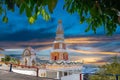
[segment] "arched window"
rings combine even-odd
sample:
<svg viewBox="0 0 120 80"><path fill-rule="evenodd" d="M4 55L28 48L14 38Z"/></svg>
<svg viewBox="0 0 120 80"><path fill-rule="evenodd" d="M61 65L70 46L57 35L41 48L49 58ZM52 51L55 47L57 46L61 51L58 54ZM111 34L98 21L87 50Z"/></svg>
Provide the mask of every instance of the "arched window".
<svg viewBox="0 0 120 80"><path fill-rule="evenodd" d="M64 49L66 49L66 46L64 42L62 45L63 50Z"/></svg>
<svg viewBox="0 0 120 80"><path fill-rule="evenodd" d="M63 54L63 58L64 60L68 60L68 53L66 52L64 53Z"/></svg>
<svg viewBox="0 0 120 80"><path fill-rule="evenodd" d="M55 43L54 45L54 49L59 49L59 43Z"/></svg>

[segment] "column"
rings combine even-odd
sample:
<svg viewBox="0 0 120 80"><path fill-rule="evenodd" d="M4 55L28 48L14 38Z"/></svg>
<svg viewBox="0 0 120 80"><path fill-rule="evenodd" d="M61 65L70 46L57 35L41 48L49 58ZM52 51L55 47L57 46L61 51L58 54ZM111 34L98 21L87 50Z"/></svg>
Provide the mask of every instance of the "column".
<svg viewBox="0 0 120 80"><path fill-rule="evenodd" d="M40 76L39 75L39 68L37 68L36 73L36 77Z"/></svg>
<svg viewBox="0 0 120 80"><path fill-rule="evenodd" d="M59 70L57 73L57 79L61 78L59 76Z"/></svg>
<svg viewBox="0 0 120 80"><path fill-rule="evenodd" d="M62 76L64 76L64 72L62 70Z"/></svg>
<svg viewBox="0 0 120 80"><path fill-rule="evenodd" d="M69 72L69 75L71 75L71 69Z"/></svg>
<svg viewBox="0 0 120 80"><path fill-rule="evenodd" d="M76 71L72 70L72 74L76 73L74 72Z"/></svg>

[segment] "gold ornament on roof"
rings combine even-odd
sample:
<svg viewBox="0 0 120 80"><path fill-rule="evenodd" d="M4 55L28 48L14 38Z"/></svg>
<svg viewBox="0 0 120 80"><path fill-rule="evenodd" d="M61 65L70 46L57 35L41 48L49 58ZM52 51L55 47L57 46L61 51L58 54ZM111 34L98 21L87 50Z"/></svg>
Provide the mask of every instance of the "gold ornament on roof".
<svg viewBox="0 0 120 80"><path fill-rule="evenodd" d="M62 23L62 20L59 20L58 23Z"/></svg>
<svg viewBox="0 0 120 80"><path fill-rule="evenodd" d="M57 32L55 33L59 34L63 34L64 32L62 26L63 25L59 25L57 28ZM58 23L61 24L62 22L62 20L59 20Z"/></svg>

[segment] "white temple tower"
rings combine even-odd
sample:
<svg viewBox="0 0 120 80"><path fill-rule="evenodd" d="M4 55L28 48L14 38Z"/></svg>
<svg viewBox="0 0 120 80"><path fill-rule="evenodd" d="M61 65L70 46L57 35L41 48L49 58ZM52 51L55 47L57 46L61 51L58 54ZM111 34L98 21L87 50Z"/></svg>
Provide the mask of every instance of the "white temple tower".
<svg viewBox="0 0 120 80"><path fill-rule="evenodd" d="M64 33L62 25L62 21L60 20L59 19L56 33L56 37L55 40L53 44L53 49L50 56L50 59L54 61L61 60L66 60L64 61L68 60L68 53L66 49L66 45L64 41Z"/></svg>

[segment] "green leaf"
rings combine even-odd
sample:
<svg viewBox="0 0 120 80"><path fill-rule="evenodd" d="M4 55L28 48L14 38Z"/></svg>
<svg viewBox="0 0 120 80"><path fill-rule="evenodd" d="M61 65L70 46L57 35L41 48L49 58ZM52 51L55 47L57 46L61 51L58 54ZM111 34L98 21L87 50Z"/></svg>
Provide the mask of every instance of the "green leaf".
<svg viewBox="0 0 120 80"><path fill-rule="evenodd" d="M16 1L16 5L19 9L20 7L21 1L19 0Z"/></svg>
<svg viewBox="0 0 120 80"><path fill-rule="evenodd" d="M39 12L38 11L38 6L36 6L35 9L35 13Z"/></svg>
<svg viewBox="0 0 120 80"><path fill-rule="evenodd" d="M29 19L30 24L33 24L35 21L35 19L32 15Z"/></svg>
<svg viewBox="0 0 120 80"><path fill-rule="evenodd" d="M48 3L48 8L51 14L52 12L53 14L53 9L54 9L56 5L58 0L49 0Z"/></svg>
<svg viewBox="0 0 120 80"><path fill-rule="evenodd" d="M91 7L90 14L93 16L95 16L97 12L96 11L95 7L93 7L92 9Z"/></svg>
<svg viewBox="0 0 120 80"><path fill-rule="evenodd" d="M34 17L35 21L37 18L37 14L35 13L33 17Z"/></svg>
<svg viewBox="0 0 120 80"><path fill-rule="evenodd" d="M40 11L38 11L37 14L38 16L40 13Z"/></svg>
<svg viewBox="0 0 120 80"><path fill-rule="evenodd" d="M47 13L46 12L43 8L41 11L41 15L43 16Z"/></svg>
<svg viewBox="0 0 120 80"><path fill-rule="evenodd" d="M31 17L32 14L30 13L32 13L30 8L26 5L26 15L27 17Z"/></svg>
<svg viewBox="0 0 120 80"><path fill-rule="evenodd" d="M96 35L96 28L94 24L92 24L92 29Z"/></svg>
<svg viewBox="0 0 120 80"><path fill-rule="evenodd" d="M0 5L0 15L2 15L3 11L2 7Z"/></svg>
<svg viewBox="0 0 120 80"><path fill-rule="evenodd" d="M8 22L8 19L5 15L2 19L3 22L6 23Z"/></svg>
<svg viewBox="0 0 120 80"><path fill-rule="evenodd" d="M23 13L25 8L25 4L23 4L25 3L21 4L20 10L20 14L22 14Z"/></svg>
<svg viewBox="0 0 120 80"><path fill-rule="evenodd" d="M90 29L90 25L86 28L85 32L88 32Z"/></svg>
<svg viewBox="0 0 120 80"><path fill-rule="evenodd" d="M80 20L81 25L85 20L85 17L82 16Z"/></svg>

